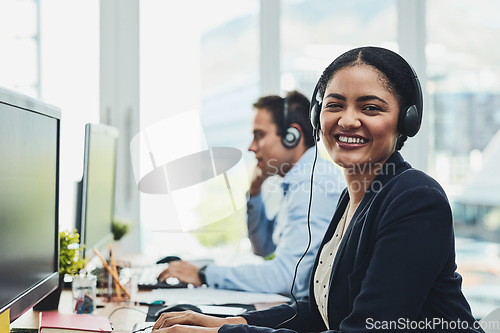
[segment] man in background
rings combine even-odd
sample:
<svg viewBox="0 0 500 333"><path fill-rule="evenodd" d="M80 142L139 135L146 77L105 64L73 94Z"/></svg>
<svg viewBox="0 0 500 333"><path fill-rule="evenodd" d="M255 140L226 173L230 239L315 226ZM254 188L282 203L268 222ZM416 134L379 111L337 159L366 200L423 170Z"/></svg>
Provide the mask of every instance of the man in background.
<svg viewBox="0 0 500 333"><path fill-rule="evenodd" d="M184 261L173 261L159 276L159 280L164 280L170 277L177 277L180 281L199 286L203 284L216 288L256 292L275 293L289 296L296 266L308 246L308 212L310 208L311 246L299 265L293 292L295 297L302 297L308 293L310 275L317 251L335 210L340 193L345 188L342 172L330 162L320 157L317 160L313 179L311 207L309 207L311 190L311 175L315 154L313 131L309 118L309 100L302 94L293 90L284 98L274 95L261 97L253 106L256 112L253 124L253 140L248 150L254 152L257 164L249 192L250 198L247 204L247 216L248 234L254 254L268 259L259 264L247 264L236 266L222 266L211 264L201 268ZM262 187L267 178L275 175L282 177L281 187L276 185L273 190L280 191L282 195L276 215L270 218L266 214L267 209L261 193Z"/></svg>

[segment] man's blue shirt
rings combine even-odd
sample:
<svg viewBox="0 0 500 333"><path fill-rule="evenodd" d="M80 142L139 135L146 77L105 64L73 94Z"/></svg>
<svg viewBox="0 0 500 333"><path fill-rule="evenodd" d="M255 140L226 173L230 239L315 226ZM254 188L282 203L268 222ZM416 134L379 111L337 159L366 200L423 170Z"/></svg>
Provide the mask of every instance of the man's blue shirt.
<svg viewBox="0 0 500 333"><path fill-rule="evenodd" d="M276 293L289 296L296 265L306 249L308 242L308 215L311 187L311 172L316 149L312 147L306 151L283 178L281 188L276 186L276 190L283 191L283 195L278 207L272 211L278 211L274 217L268 218L266 214L266 206L261 194L251 197L247 204L247 213L248 235L255 254L264 257L274 255L272 259L259 264L250 264L235 266L227 266L209 265L205 271L207 283L210 287L258 292ZM344 178L339 168L329 161L318 157L313 177L312 198L310 213L310 222L312 239L310 249L300 263L293 293L298 298L308 294L309 280L317 251L335 210L341 192L345 186Z"/></svg>

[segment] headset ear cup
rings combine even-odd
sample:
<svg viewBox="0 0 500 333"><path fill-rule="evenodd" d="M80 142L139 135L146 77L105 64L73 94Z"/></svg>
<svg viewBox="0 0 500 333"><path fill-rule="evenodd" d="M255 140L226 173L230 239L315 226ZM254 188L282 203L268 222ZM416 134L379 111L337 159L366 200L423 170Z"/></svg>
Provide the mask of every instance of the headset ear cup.
<svg viewBox="0 0 500 333"><path fill-rule="evenodd" d="M419 113L416 106L412 105L403 113L403 117L400 121L400 132L408 137L412 137L416 135L420 128L420 120Z"/></svg>
<svg viewBox="0 0 500 333"><path fill-rule="evenodd" d="M311 110L310 114L311 122L313 129L313 134L314 138L317 142L320 141L320 116L322 100L319 89L319 82L318 82L315 87L311 101Z"/></svg>
<svg viewBox="0 0 500 333"><path fill-rule="evenodd" d="M301 135L300 131L297 127L291 126L287 128L287 129L281 140L283 145L287 148L293 148L297 146L300 140Z"/></svg>
<svg viewBox="0 0 500 333"><path fill-rule="evenodd" d="M320 141L320 124L319 120L320 110L320 105L317 101L316 103L314 103L311 109L310 119L312 127L313 127L313 134L316 141Z"/></svg>

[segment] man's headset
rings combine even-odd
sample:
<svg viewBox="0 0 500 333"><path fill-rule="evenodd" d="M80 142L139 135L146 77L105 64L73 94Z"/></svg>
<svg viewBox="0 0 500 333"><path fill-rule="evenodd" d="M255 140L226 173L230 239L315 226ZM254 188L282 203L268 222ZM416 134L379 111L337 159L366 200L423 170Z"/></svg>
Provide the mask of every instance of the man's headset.
<svg viewBox="0 0 500 333"><path fill-rule="evenodd" d="M283 130L281 140L282 144L289 149L295 148L299 144L301 136L300 130L296 127L290 125L288 120L289 116L289 105L288 98L283 98L284 103L283 114Z"/></svg>
<svg viewBox="0 0 500 333"><path fill-rule="evenodd" d="M398 129L401 134L410 137L412 137L417 134L421 126L423 113L423 95L418 77L411 65L402 57L396 53L403 61L412 74L412 81L414 90L416 93L416 100L414 104L406 108L406 111L402 108L399 114L398 125ZM318 80L311 99L310 118L313 129L313 135L318 142L320 138L320 118L322 99L319 93L319 80Z"/></svg>

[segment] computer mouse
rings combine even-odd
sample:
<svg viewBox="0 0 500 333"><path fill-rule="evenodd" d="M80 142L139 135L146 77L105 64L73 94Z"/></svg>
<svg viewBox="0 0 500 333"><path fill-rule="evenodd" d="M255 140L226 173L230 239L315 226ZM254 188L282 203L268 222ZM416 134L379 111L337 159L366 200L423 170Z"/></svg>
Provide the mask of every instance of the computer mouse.
<svg viewBox="0 0 500 333"><path fill-rule="evenodd" d="M192 311L201 313L201 311L197 306L190 304L171 304L173 305L168 305L163 307L156 311L154 315L156 319L158 319L162 313L169 312L176 312L192 310Z"/></svg>
<svg viewBox="0 0 500 333"><path fill-rule="evenodd" d="M156 264L160 264L167 263L174 261L178 261L182 259L181 258L177 256L167 256L157 261Z"/></svg>

